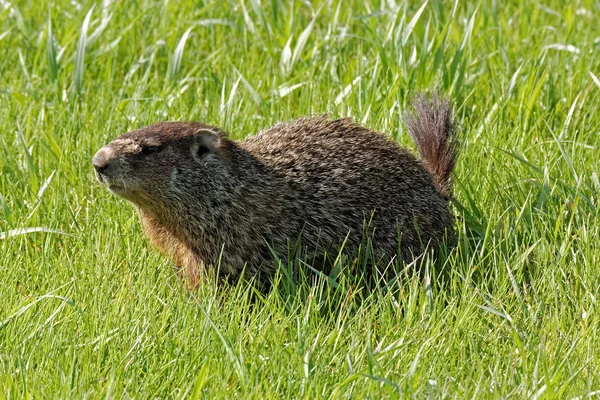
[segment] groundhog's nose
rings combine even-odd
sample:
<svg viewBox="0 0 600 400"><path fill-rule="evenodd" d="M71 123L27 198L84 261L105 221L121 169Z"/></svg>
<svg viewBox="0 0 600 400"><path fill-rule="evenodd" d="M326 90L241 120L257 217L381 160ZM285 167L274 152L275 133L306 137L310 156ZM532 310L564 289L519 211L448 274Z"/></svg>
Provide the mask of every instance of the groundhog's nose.
<svg viewBox="0 0 600 400"><path fill-rule="evenodd" d="M95 169L98 173L102 173L109 166L111 159L111 151L106 148L101 148L95 155L92 160L92 163Z"/></svg>

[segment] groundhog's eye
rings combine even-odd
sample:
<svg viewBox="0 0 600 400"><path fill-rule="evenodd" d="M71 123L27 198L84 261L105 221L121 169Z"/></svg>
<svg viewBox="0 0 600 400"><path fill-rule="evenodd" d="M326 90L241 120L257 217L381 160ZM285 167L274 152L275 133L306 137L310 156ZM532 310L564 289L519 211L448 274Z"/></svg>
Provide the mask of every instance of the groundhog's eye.
<svg viewBox="0 0 600 400"><path fill-rule="evenodd" d="M160 146L145 146L143 147L142 148L141 153L145 155L153 153L160 151Z"/></svg>

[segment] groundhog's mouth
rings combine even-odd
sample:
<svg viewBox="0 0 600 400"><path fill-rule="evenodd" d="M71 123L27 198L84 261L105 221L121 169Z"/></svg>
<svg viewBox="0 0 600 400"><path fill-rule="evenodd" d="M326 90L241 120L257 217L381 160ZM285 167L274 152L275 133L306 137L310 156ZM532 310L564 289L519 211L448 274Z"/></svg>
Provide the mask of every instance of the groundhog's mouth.
<svg viewBox="0 0 600 400"><path fill-rule="evenodd" d="M117 193L121 193L125 191L126 191L125 187L117 184L108 184L106 186L109 191Z"/></svg>
<svg viewBox="0 0 600 400"><path fill-rule="evenodd" d="M128 200L132 202L135 197L134 192L125 186L118 184L111 183L104 186L113 194L117 196Z"/></svg>
<svg viewBox="0 0 600 400"><path fill-rule="evenodd" d="M94 172L96 178L99 183L105 186L108 186L108 184L106 176L96 170Z"/></svg>
<svg viewBox="0 0 600 400"><path fill-rule="evenodd" d="M122 196L130 192L130 188L129 190L125 185L121 184L122 183L108 181L105 179L103 183L104 186L111 192L120 196Z"/></svg>
<svg viewBox="0 0 600 400"><path fill-rule="evenodd" d="M96 171L95 174L97 179L100 184L104 186L111 192L118 195L122 195L123 193L127 191L125 186L119 183L112 181L111 181L104 175Z"/></svg>

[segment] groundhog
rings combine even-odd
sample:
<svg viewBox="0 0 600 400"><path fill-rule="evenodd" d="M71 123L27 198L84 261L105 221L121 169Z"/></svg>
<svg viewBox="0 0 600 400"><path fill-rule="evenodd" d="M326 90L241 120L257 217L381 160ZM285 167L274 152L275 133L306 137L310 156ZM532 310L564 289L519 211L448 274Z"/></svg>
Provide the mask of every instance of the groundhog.
<svg viewBox="0 0 600 400"><path fill-rule="evenodd" d="M399 258L405 262L411 262L428 248L455 244L454 219L448 204L451 197L451 176L457 152L451 105L441 97L420 95L414 102L412 111L404 114L405 123L420 155L420 160L382 134L373 131L347 118L307 117L280 123L242 141L232 141L218 128L195 122L160 122L122 135L98 151L92 160L97 179L113 193L133 203L138 211L145 231L154 245L171 257L191 286L196 287L208 268L218 268L219 276L237 279L242 275L270 277L281 262L287 263L291 244L298 243L314 260L332 253L334 259L341 247L344 254L354 254L365 244L364 235L368 234L371 253L388 261Z"/></svg>

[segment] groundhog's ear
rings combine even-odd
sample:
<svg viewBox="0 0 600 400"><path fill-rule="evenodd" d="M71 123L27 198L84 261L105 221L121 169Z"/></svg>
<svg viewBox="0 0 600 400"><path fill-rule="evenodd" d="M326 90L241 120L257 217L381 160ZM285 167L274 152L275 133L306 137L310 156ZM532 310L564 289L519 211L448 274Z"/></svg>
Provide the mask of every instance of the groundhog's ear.
<svg viewBox="0 0 600 400"><path fill-rule="evenodd" d="M220 153L221 140L219 136L216 132L206 129L202 128L195 132L194 137L194 145L192 148L192 152L195 158L201 159L207 155L211 153Z"/></svg>

